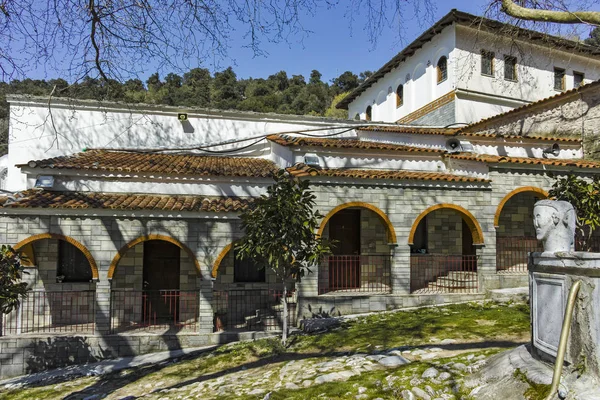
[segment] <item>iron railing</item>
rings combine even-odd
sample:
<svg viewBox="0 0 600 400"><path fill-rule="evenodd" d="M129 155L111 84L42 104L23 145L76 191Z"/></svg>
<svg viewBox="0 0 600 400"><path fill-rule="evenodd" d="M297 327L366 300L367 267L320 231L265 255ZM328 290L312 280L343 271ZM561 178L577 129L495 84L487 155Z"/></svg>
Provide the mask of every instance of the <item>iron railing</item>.
<svg viewBox="0 0 600 400"><path fill-rule="evenodd" d="M410 258L411 277L410 284L410 289L411 293L419 294L424 293L478 293L477 262L478 256L474 255L451 255L429 254L412 254Z"/></svg>
<svg viewBox="0 0 600 400"><path fill-rule="evenodd" d="M319 270L319 277L318 282L319 294L323 294L333 292L355 292L384 293L391 292L391 256L388 254L377 254L373 255L334 255L327 257Z"/></svg>
<svg viewBox="0 0 600 400"><path fill-rule="evenodd" d="M496 270L500 273L527 273L528 255L531 252L541 252L543 249L541 242L534 237L498 237L496 241Z"/></svg>
<svg viewBox="0 0 600 400"><path fill-rule="evenodd" d="M0 336L25 334L30 333L93 333L95 328L95 307L96 301L95 290L87 291L29 291L26 298L22 300L20 306L8 314L2 316L0 327Z"/></svg>
<svg viewBox="0 0 600 400"><path fill-rule="evenodd" d="M283 290L280 285L278 288L254 288L213 290L214 331L270 331L282 329L283 315L283 307L282 302ZM288 326L296 325L297 318L296 314L297 306L297 293L292 287L287 293L288 313Z"/></svg>
<svg viewBox="0 0 600 400"><path fill-rule="evenodd" d="M167 290L150 290L138 291L125 289L123 290L112 290L111 295L111 309L110 313L111 319L110 324L112 333L119 333L129 331L154 331L197 332L198 328L199 302L199 291Z"/></svg>

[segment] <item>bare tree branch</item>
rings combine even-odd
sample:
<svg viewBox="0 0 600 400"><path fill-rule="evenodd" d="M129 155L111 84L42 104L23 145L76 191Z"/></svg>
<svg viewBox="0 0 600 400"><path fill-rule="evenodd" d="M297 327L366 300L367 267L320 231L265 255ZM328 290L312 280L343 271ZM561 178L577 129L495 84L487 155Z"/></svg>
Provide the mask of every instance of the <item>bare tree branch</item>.
<svg viewBox="0 0 600 400"><path fill-rule="evenodd" d="M549 22L565 24L586 23L596 25L600 25L600 12L592 11L561 11L541 9L528 8L517 5L513 0L502 0L502 11L511 16L517 18L527 20L545 22Z"/></svg>

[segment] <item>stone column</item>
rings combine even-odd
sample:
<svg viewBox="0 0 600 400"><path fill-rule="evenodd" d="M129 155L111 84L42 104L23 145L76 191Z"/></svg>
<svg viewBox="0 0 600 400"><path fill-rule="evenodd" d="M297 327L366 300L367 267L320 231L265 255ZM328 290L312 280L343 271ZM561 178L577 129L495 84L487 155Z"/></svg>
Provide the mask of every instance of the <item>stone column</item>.
<svg viewBox="0 0 600 400"><path fill-rule="evenodd" d="M110 321L111 289L111 283L107 280L101 280L96 283L96 294L95 317L95 334L100 335L105 335L110 334Z"/></svg>

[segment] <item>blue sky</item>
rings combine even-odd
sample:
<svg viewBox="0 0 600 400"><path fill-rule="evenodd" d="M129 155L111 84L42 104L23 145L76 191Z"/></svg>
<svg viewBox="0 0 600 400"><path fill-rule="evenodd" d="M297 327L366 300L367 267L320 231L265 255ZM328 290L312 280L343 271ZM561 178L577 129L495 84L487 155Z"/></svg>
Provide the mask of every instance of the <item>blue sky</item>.
<svg viewBox="0 0 600 400"><path fill-rule="evenodd" d="M302 38L289 38L288 42L274 43L263 42L261 48L267 55L255 57L250 49L243 46L247 43L241 28L234 36L230 44L229 57L197 66L208 68L212 73L231 65L239 78L263 78L282 70L287 72L288 76L301 74L308 78L312 69L320 70L323 81L329 81L347 70L357 73L367 70L377 70L425 30L454 8L477 15L483 15L491 0L432 0L437 6L430 14L430 18L425 18L425 14L422 10L419 18L415 18L412 7L407 7L408 13L402 16L402 30L398 31L398 23L391 28L386 26L378 37L376 46L372 46L365 28L366 13L353 14L353 22L348 15L348 2L356 3L358 0L337 0L338 4L330 9L321 8L313 15L305 15L302 20L305 29L312 33ZM35 79L48 79L58 77L55 73L49 73L41 67L29 72L28 76ZM157 68L150 64L139 78L145 81ZM585 38L589 31L589 27L579 27ZM161 71L161 78L173 71ZM577 0L579 4L591 0ZM193 63L188 64L193 67Z"/></svg>
<svg viewBox="0 0 600 400"><path fill-rule="evenodd" d="M370 42L368 33L364 30L365 15L355 15L356 20L351 23L345 6L339 6L334 9L320 11L314 18L306 18L306 28L313 32L300 43L295 42L264 45L265 50L270 54L266 57L253 57L251 51L240 47L232 48L230 52L237 64L232 66L239 77L265 77L284 69L289 75L301 74L308 78L312 69L316 69L323 74L323 80L328 81L347 70L357 73L367 70L377 70L431 25L454 8L481 16L488 1L476 0L449 0L439 1L432 20L424 20L418 21L410 14L403 18L403 28L400 39L398 29L385 28L379 37L375 49Z"/></svg>

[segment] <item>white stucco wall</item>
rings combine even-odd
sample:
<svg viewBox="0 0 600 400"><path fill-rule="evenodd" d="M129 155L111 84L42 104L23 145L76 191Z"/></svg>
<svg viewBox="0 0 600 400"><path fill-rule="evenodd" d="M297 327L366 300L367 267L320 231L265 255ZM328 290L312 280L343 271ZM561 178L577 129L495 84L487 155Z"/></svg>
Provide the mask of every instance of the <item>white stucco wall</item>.
<svg viewBox="0 0 600 400"><path fill-rule="evenodd" d="M439 97L453 90L455 85L454 64L455 57L453 51L455 44L454 30L452 26L448 26L439 34L410 57L369 88L349 105L349 118L353 119L358 112L361 119L365 119L367 106L372 105L372 121L394 122ZM438 84L437 79L436 65L442 56L446 56L448 60L448 79ZM404 101L401 107L396 108L396 90L399 84L404 85Z"/></svg>
<svg viewBox="0 0 600 400"><path fill-rule="evenodd" d="M585 74L584 82L588 83L600 78L600 59L588 57L569 51L560 51L548 45L544 46L521 41L516 41L501 35L495 35L469 27L458 25L456 31L456 39L457 89L470 90L515 99L519 99L531 102L560 93L554 89L554 67L565 69L566 73L566 90L573 89L573 72L577 71ZM481 49L488 51L492 51L496 54L494 60L495 66L493 76L481 75ZM504 80L504 55L509 55L517 58L517 81Z"/></svg>
<svg viewBox="0 0 600 400"><path fill-rule="evenodd" d="M584 84L600 79L600 60L568 51L561 51L550 47L523 41L516 41L504 36L481 31L474 27L453 24L447 27L411 56L365 91L349 105L349 118L354 118L356 114L365 119L367 106L372 106L372 121L394 122L449 92L456 90L455 113L457 122L471 123L559 93L554 87L554 67L561 68L566 71L565 90L573 89L573 71L585 74ZM493 76L481 75L481 49L495 52ZM504 80L504 55L516 56L517 60L517 81ZM437 85L436 63L442 55L448 56L448 79ZM395 91L400 83L404 84L404 104L397 109Z"/></svg>
<svg viewBox="0 0 600 400"><path fill-rule="evenodd" d="M25 97L18 100L16 96L9 99L10 106L9 144L7 190L15 191L26 189L26 178L14 165L79 152L85 148L135 148L140 149L186 147L248 137L323 127L323 131L313 131L313 134L329 134L337 132L330 127L351 124L351 122L328 120L317 118L248 113L208 111L188 111L188 122L182 123L177 119L178 109L173 107L131 106L115 103L100 103L85 101L71 103L64 100L53 100L52 113L48 110L47 99L29 100ZM270 146L266 140L237 155L250 154L257 156L270 157ZM239 147L253 142L247 142L221 148Z"/></svg>

